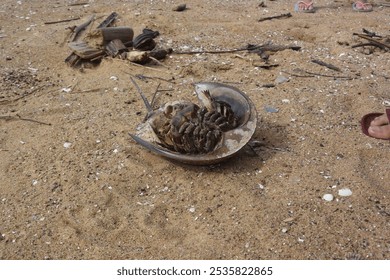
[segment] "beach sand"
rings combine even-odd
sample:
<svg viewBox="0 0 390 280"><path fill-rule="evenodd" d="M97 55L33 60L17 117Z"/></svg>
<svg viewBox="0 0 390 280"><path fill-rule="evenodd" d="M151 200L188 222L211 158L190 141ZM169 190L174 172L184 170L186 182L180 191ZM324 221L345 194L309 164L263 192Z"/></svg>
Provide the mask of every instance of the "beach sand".
<svg viewBox="0 0 390 280"><path fill-rule="evenodd" d="M351 47L365 41L352 33L362 33L363 28L383 36L390 36L390 7L375 5L372 13L355 13L348 1L316 1L316 14L294 13L292 1L232 1L191 1L184 12L172 11L181 1L91 1L86 5L69 5L75 1L17 1L3 0L0 13L0 259L390 259L390 142L369 138L361 133L359 121L368 112L384 112L384 105L390 101L390 53L376 48ZM257 129L252 140L258 145L254 148L246 147L230 160L213 166L190 166L169 161L153 154L134 142L129 136L143 120L147 110L130 80L130 75L143 75L150 78L136 81L150 99L159 83L164 91L157 98L158 104L181 99L196 100L192 83L202 81L220 82L239 88L254 102L258 113ZM301 47L299 51L288 49L270 54L268 65L256 54L245 51L219 54L172 54L158 64L140 66L115 58L106 58L98 65L74 69L63 62L71 52L67 44L70 27L78 25L96 15L88 33L113 11L120 15L115 25L132 27L136 36L145 28L160 31L156 45L177 51L200 50L224 50L271 43L276 45ZM262 21L258 19L291 12L291 17ZM311 60L319 60L339 67L339 72L317 64ZM54 24L44 23L73 18L80 19ZM330 202L322 198L327 194L334 196ZM346 188L353 193L343 197Z"/></svg>

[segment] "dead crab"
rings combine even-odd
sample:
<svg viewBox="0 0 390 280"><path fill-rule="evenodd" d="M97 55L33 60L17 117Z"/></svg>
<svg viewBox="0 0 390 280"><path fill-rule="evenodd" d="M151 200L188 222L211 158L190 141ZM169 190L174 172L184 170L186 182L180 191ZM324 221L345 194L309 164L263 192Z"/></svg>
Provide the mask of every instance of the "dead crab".
<svg viewBox="0 0 390 280"><path fill-rule="evenodd" d="M257 122L257 115L255 107L251 100L242 92L236 88L224 84L207 82L195 83L195 90L200 102L200 106L189 101L177 101L169 102L154 110L136 83L131 79L143 99L148 111L144 122L138 125L136 135L129 134L135 141L149 150L161 156L188 164L199 165L205 165L218 163L234 155L248 143L255 131Z"/></svg>

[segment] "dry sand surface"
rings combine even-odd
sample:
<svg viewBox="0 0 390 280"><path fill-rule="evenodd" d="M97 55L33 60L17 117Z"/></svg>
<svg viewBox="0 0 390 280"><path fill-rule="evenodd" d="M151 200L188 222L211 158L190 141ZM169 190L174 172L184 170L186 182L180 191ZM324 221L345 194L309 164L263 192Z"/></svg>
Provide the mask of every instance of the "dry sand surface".
<svg viewBox="0 0 390 280"><path fill-rule="evenodd" d="M383 50L351 46L365 41L353 35L364 28L384 36L390 36L390 8L376 4L372 13L353 12L349 1L316 1L317 12L313 14L294 13L292 0L265 1L263 8L260 1L191 1L184 12L172 11L179 1L89 1L89 5L71 5L74 1L1 0L0 18L0 259L390 259L390 143L363 136L358 121L365 113L384 110L384 104L390 103L390 53ZM151 153L133 141L129 135L143 119L146 111L129 77L140 74L152 78L136 81L150 99L159 82L164 90L158 97L159 103L180 99L196 100L192 82L217 81L237 87L246 93L256 106L259 118L252 144L225 163L209 166L189 166L168 161ZM137 36L145 27L160 31L156 44L178 51L235 49L251 44L298 45L300 51L288 50L271 53L269 58L270 70L259 67L265 64L257 54L245 52L187 55L173 53L158 65L139 66L115 58L106 58L96 67L71 68L63 61L70 53L67 41L71 26L79 25L95 14L96 19L87 31L94 28L113 11L119 13L116 26L131 26ZM292 12L292 17L259 22L259 18ZM338 72L312 62L313 58L339 67ZM79 20L52 24L44 23L72 18ZM345 188L353 193L348 196L339 195ZM333 195L333 201L323 200L325 194Z"/></svg>

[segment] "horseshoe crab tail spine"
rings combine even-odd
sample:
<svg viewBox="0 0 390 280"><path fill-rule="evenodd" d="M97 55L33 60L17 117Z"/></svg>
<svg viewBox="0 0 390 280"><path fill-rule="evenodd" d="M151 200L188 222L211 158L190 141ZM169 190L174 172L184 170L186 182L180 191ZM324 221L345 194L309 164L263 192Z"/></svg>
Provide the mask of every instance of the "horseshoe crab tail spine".
<svg viewBox="0 0 390 280"><path fill-rule="evenodd" d="M146 108L147 108L149 114L152 110L153 111L151 104L149 103L144 94L138 85L132 77L130 77L130 79L136 88L141 97L142 98Z"/></svg>

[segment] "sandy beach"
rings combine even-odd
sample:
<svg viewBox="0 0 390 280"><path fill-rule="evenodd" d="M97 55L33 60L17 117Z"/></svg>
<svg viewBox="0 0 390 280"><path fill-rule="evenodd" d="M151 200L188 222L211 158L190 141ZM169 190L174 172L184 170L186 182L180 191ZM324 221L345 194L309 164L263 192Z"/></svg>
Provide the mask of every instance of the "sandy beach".
<svg viewBox="0 0 390 280"><path fill-rule="evenodd" d="M380 48L353 46L367 42L353 33L363 34L363 29L390 39L390 14L389 1L374 2L374 11L367 13L354 12L349 1L317 0L315 13L296 13L290 0L205 1L193 0L181 13L172 9L183 2L171 1L27 1L3 0L0 12L0 259L318 259L390 259L390 143L362 135L359 122L364 113L384 112L385 105L390 105L390 52ZM196 101L193 83L202 81L223 83L240 89L254 102L258 115L257 127L251 142L234 157L222 163L208 166L192 166L169 161L146 150L129 136L144 119L146 109L130 79L130 75L147 78L135 80L150 99L158 86L163 90L156 100L158 104L181 99ZM81 67L71 67L64 62L71 52L68 43L72 28L96 16L80 38L86 38L112 11L119 14L114 26L130 26L138 36L145 27L160 32L155 41L159 47L174 49L165 59L144 65L138 65L119 58L104 57L99 64L86 63ZM268 61L252 52L180 54L185 51L214 51L238 49L250 44L262 45L267 43L282 46L299 46L298 50L290 49L267 53ZM333 65L335 69L317 64L313 60ZM262 20L287 13L291 16Z"/></svg>

